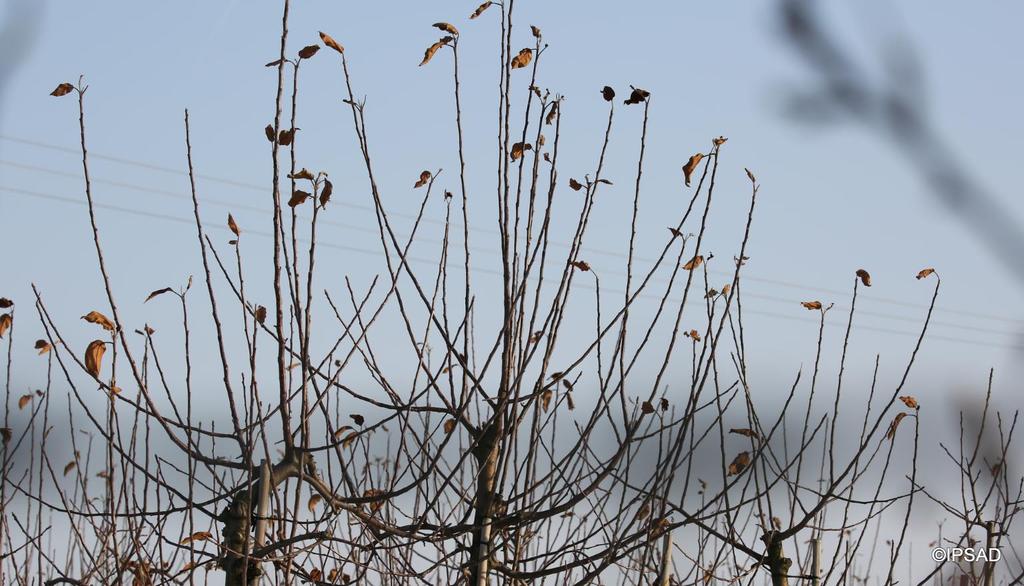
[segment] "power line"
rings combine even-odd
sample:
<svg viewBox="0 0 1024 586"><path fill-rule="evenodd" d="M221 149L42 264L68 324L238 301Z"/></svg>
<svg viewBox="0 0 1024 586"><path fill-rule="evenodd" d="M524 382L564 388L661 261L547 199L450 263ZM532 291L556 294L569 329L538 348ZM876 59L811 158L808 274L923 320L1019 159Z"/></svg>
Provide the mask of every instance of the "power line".
<svg viewBox="0 0 1024 586"><path fill-rule="evenodd" d="M195 218L187 218L105 203L94 203L96 208L194 226ZM85 206L86 202L80 199L23 189L0 186L1 191L62 203ZM975 346L1014 350L1023 349L1018 345L1010 345L930 333L929 339L946 341ZM761 310L745 308L744 313L784 320L818 324L817 318L800 317ZM358 247L321 241L316 243L320 247L364 254L380 258L383 253L378 250L371 250ZM920 333L868 325L858 325L858 329L890 334L916 337ZM477 266L470 269L475 273L501 277L502 273L496 270ZM436 266L439 262L435 260L406 256L409 262ZM246 233L269 238L273 236L270 232L246 228ZM204 222L204 228L222 231L227 231L228 227ZM661 297L653 294L642 294L642 298L660 301ZM585 289L593 290L593 286L585 282L579 286ZM989 332L1004 335L1014 335L1013 333L990 330ZM757 294L744 293L745 297L765 297ZM834 322L825 322L831 327L838 325ZM933 325L950 325L932 321ZM862 310L857 314L871 314ZM609 293L616 293L611 289L605 289Z"/></svg>
<svg viewBox="0 0 1024 586"><path fill-rule="evenodd" d="M744 280L795 289L805 292L816 292L847 297L850 292L770 278L754 276L747 274ZM90 157L136 167L187 177L187 171L121 157L90 152ZM1024 319L941 306L935 306L937 311L975 319L982 319L1004 323L1011 322L1024 325ZM0 134L0 140L76 155L81 154L78 148L64 146ZM227 178L197 173L196 177L209 181L265 193L267 187ZM913 309L926 310L927 306L898 299L862 294L863 298L876 302ZM50 174L81 179L81 175L74 175L63 171L8 161L0 159L0 164ZM181 197L188 196L137 185L114 181L95 179L111 185L160 194ZM205 201L230 208L264 212L270 211L261 207L204 198ZM584 246L587 253L623 259L628 258L622 252ZM344 201L333 204L369 212L376 211L372 207ZM376 234L376 230L325 220L327 224ZM952 327L986 332L997 332L974 326L957 324ZM731 271L709 268L709 273L732 277ZM416 220L415 215L399 212L388 212L393 216ZM495 236L493 230L470 227L471 231ZM444 226L444 221L424 217L422 221ZM887 319L910 320L914 318L878 315ZM656 260L648 257L635 256L635 260L652 262ZM566 248L570 245L566 243L552 241L553 245Z"/></svg>

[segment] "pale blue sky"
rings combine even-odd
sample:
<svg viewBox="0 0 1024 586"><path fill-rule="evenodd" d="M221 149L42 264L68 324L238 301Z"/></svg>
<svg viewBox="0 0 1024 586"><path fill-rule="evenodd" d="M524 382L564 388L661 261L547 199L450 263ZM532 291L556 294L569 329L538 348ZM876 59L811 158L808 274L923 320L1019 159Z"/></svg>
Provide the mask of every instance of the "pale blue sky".
<svg viewBox="0 0 1024 586"><path fill-rule="evenodd" d="M813 298L845 307L854 270L867 267L876 284L857 306L864 311L854 341L854 382L861 382L877 351L893 372L908 353L931 287L912 278L920 268L935 266L943 276L943 292L915 382L919 396L981 386L990 365L997 368L997 396L1013 397L1021 357L1010 349L1024 334L1024 286L1005 271L962 223L936 204L917 174L888 142L850 123L825 128L798 124L781 114L786 95L807 87L808 73L781 41L772 2L517 2L517 44L530 44L527 24L539 25L550 47L543 57L541 85L566 95L561 176L581 176L593 168L606 108L597 91L606 83L624 93L631 83L653 92L641 229L649 249L664 236L665 214L675 215L681 197L679 166L716 136L727 135L711 251L733 255L747 201L746 166L755 172L762 184L745 295L752 363L773 388L813 359L815 328L797 302ZM27 144L24 139L71 149L77 145L76 106L47 96L57 83L86 75L90 142L93 153L184 170L182 109L190 107L198 172L258 186L269 185L268 151L262 128L272 117L274 73L262 64L275 58L280 9L275 2L5 2L6 11L32 32L31 5L44 7L31 46L0 90L0 249L5 252L0 294L18 300L26 356L39 328L31 320L31 282L37 283L72 337L77 316L103 304L83 207L56 198L82 199L79 170L76 154ZM346 46L358 93L368 96L368 123L386 201L398 212L413 210L410 184L422 168L445 167L451 188L456 164L450 97L450 57L418 68L423 49L438 36L429 24L446 19L461 29L470 189L479 193L476 246L494 251L494 220L484 212L491 201L496 44L494 18L466 19L475 2L353 2L314 0L293 3L292 50L317 40L317 30L327 31ZM1021 20L1024 8L1018 3L902 2L895 8L881 1L826 3L828 20L863 57L874 58L889 33L907 36L922 60L928 99L923 105L968 169L1019 218L1024 218L1018 175L1024 135ZM329 170L338 190L324 240L343 247L376 250L365 206L369 202L334 57L323 52L303 67L301 166ZM193 229L187 224L103 209L99 216L122 308L132 321L173 324L172 304L140 303L151 289L182 283L200 268ZM591 241L590 262L605 275L614 275L623 259L598 252L620 250L636 159L639 111L619 108L608 173L616 182L595 219L603 237ZM217 226L231 210L245 230L267 230L270 216L246 208L268 209L268 191L201 181L207 220ZM97 181L97 200L108 205L187 219L188 200ZM94 177L184 195L188 184L181 175L96 158ZM379 258L356 250L324 249L324 285L341 292L345 273L368 275ZM827 367L834 368L840 327L829 329ZM266 267L253 266L252 279L266 277ZM559 198L574 197L563 185Z"/></svg>

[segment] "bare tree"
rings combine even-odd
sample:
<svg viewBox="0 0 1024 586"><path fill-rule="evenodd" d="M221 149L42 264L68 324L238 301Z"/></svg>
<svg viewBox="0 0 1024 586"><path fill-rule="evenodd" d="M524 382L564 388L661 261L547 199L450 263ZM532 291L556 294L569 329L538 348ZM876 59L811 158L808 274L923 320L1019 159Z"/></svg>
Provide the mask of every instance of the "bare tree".
<svg viewBox="0 0 1024 586"><path fill-rule="evenodd" d="M323 49L319 44L289 49L289 1L284 0L273 121L265 130L272 157L272 284L247 282L246 230L229 214L227 249L211 238L204 223L188 111L184 117L184 139L202 282L157 289L144 302L176 305L183 344L168 351L149 324L126 324L108 272L90 178L84 83L62 83L52 95L77 97L85 198L108 307L83 316L102 336L83 348L71 347L38 289L33 301L46 373L46 387L16 399L11 387L14 303L3 299L0 334L7 339L0 580L20 584L222 583L312 584L667 584L804 580L815 584L878 580L892 585L905 548L912 506L924 496L941 504L965 529L942 540L965 544L979 527L997 548L1019 512L1022 485L1006 465L1015 424L998 417L998 448L948 454L964 478L961 503L949 504L918 481L919 403L904 388L928 328L941 280L931 268L916 276L935 284L919 336L898 381L879 381L878 358L863 413L844 413L844 372L859 290L872 284L863 268L855 274L839 372L829 391L819 367L830 304L801 302L820 317L817 352L809 386L799 372L774 415L748 380L741 293L759 186L752 171L745 227L731 255L715 257L705 245L718 174L726 137L715 138L683 165L680 206L651 262L637 261L651 92L632 86L621 106L611 86L601 90L609 112L592 172L567 181L558 174L563 99L538 85L545 45L539 28L530 26L530 45L520 49L512 2L483 4L472 14L500 22L495 197L467 182L466 167L483 162L464 151L458 28L446 22L434 24L444 35L426 50L421 64L436 67L449 52L459 167L450 192L441 170L423 170L412 184L420 205L407 232L398 227L378 181L368 120L342 45L323 32L319 39L344 80L355 141L366 173L382 259L379 275L364 289L346 277L342 293L319 292L318 222L333 210L330 174L302 167L298 118L301 66ZM604 166L618 108L639 135L625 263L611 288L585 258L585 243L595 237L592 214L610 184ZM483 299L472 274L470 205L495 207L502 299ZM193 380L193 325L199 321L215 338L221 429L193 403L203 382ZM443 212L439 247L430 250L420 234L428 211ZM707 266L724 262L733 276L725 284L711 284ZM104 413L90 412L87 394L99 388L106 399ZM556 218L556 197L573 197L570 217ZM54 393L67 389L67 413L51 410ZM883 545L877 534L894 522L903 532ZM558 245L552 231L568 220L569 244ZM72 448L68 463L54 462L56 442ZM197 318L191 313L197 293L209 304ZM991 563L976 576L993 583ZM983 444L987 407L974 446ZM12 400L25 416L12 423Z"/></svg>

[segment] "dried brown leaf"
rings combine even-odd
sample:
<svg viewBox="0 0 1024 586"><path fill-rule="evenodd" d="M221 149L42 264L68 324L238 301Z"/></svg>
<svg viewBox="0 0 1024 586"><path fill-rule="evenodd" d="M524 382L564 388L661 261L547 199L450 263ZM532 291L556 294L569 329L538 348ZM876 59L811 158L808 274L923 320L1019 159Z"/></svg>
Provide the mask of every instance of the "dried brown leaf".
<svg viewBox="0 0 1024 586"><path fill-rule="evenodd" d="M478 17L494 3L489 0L484 2L478 6L470 16L469 19L474 19Z"/></svg>
<svg viewBox="0 0 1024 586"><path fill-rule="evenodd" d="M65 82L58 85L49 95L56 97L61 97L66 95L72 92L75 88L71 83Z"/></svg>
<svg viewBox="0 0 1024 586"><path fill-rule="evenodd" d="M105 316L100 312L93 310L80 318L90 322L99 325L105 330L113 332L115 328L114 324Z"/></svg>
<svg viewBox="0 0 1024 586"><path fill-rule="evenodd" d="M604 100L609 102L613 100L615 96L615 90L609 86L604 86L601 92Z"/></svg>
<svg viewBox="0 0 1024 586"><path fill-rule="evenodd" d="M917 274L916 279L920 280L925 278L935 273L935 268L927 268L922 270Z"/></svg>
<svg viewBox="0 0 1024 586"><path fill-rule="evenodd" d="M37 350L39 355L47 354L51 349L51 345L48 341L43 339L40 339L35 342L34 347Z"/></svg>
<svg viewBox="0 0 1024 586"><path fill-rule="evenodd" d="M454 26L449 23L445 22L439 22L432 25L432 26L439 29L452 35L459 35L459 31Z"/></svg>
<svg viewBox="0 0 1024 586"><path fill-rule="evenodd" d="M744 451L738 454L729 465L727 469L727 476L733 476L742 473L749 465L751 460L749 452Z"/></svg>
<svg viewBox="0 0 1024 586"><path fill-rule="evenodd" d="M2 339L6 332L11 326L13 322L13 318L11 314L5 313L0 315L0 339Z"/></svg>
<svg viewBox="0 0 1024 586"><path fill-rule="evenodd" d="M584 272L590 271L591 267L587 262L580 260L572 261L568 264Z"/></svg>
<svg viewBox="0 0 1024 586"><path fill-rule="evenodd" d="M236 237L240 237L240 230L233 216L229 212L227 220L227 224L230 230Z"/></svg>
<svg viewBox="0 0 1024 586"><path fill-rule="evenodd" d="M822 310L822 305L820 301L804 301L800 303L804 307L809 310Z"/></svg>
<svg viewBox="0 0 1024 586"><path fill-rule="evenodd" d="M106 350L105 343L101 340L93 340L87 347L84 355L84 359L86 370L94 377L98 378L101 368L102 358Z"/></svg>
<svg viewBox="0 0 1024 586"><path fill-rule="evenodd" d="M321 208L325 207L329 201L333 192L333 185L330 180L324 179L324 185L321 191L319 200Z"/></svg>
<svg viewBox="0 0 1024 586"><path fill-rule="evenodd" d="M334 39L329 35L323 32L319 32L320 37L325 46L332 48L340 54L344 54L344 48Z"/></svg>
<svg viewBox="0 0 1024 586"><path fill-rule="evenodd" d="M906 417L906 413L901 412L896 415L891 424L886 434L886 439L893 440L897 431L898 427L902 420Z"/></svg>
<svg viewBox="0 0 1024 586"><path fill-rule="evenodd" d="M704 157L704 153L697 153L693 155L683 167L684 177L686 186L689 187L691 183L692 176L700 162Z"/></svg>
<svg viewBox="0 0 1024 586"><path fill-rule="evenodd" d="M295 190L292 195L288 202L288 206L294 208L299 205L303 204L311 195L310 193L302 190Z"/></svg>
<svg viewBox="0 0 1024 586"><path fill-rule="evenodd" d="M511 60L510 65L512 69L525 68L531 62L533 55L532 49L524 48L515 56Z"/></svg>
<svg viewBox="0 0 1024 586"><path fill-rule="evenodd" d="M912 396L906 395L908 396L900 396L899 399L901 401L909 408L914 409L919 409L920 406L917 400Z"/></svg>
<svg viewBox="0 0 1024 586"><path fill-rule="evenodd" d="M871 286L871 279L869 274L866 270L862 269L858 269L856 272L856 276L859 277L864 286L869 287Z"/></svg>
<svg viewBox="0 0 1024 586"><path fill-rule="evenodd" d="M301 49L298 53L299 59L308 59L314 56L320 49L319 45L314 44L305 47Z"/></svg>
<svg viewBox="0 0 1024 586"><path fill-rule="evenodd" d="M702 255L697 255L689 261L682 266L683 270L691 271L701 266L705 260Z"/></svg>

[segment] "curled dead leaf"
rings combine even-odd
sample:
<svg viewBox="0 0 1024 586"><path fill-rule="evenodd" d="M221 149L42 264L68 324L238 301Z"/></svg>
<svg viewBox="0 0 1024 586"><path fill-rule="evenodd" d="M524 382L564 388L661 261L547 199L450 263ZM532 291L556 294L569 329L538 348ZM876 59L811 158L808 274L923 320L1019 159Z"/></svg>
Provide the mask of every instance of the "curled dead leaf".
<svg viewBox="0 0 1024 586"><path fill-rule="evenodd" d="M49 95L56 97L61 97L66 95L72 92L75 88L71 83L65 82L58 85Z"/></svg>
<svg viewBox="0 0 1024 586"><path fill-rule="evenodd" d="M687 333L685 334L696 342L700 342L702 338L701 337L698 331L694 329L692 329Z"/></svg>
<svg viewBox="0 0 1024 586"><path fill-rule="evenodd" d="M572 261L568 264L584 272L590 271L591 267L587 262L580 260Z"/></svg>
<svg viewBox="0 0 1024 586"><path fill-rule="evenodd" d="M683 270L691 271L697 268L702 265L705 259L702 255L697 255L689 261L682 266Z"/></svg>
<svg viewBox="0 0 1024 586"><path fill-rule="evenodd" d="M84 355L84 359L86 370L94 377L99 377L101 366L102 358L106 350L105 343L101 340L93 340L87 347Z"/></svg>
<svg viewBox="0 0 1024 586"><path fill-rule="evenodd" d="M365 419L361 414L357 414L353 413L354 414L350 414L351 419L359 426L363 426Z"/></svg>
<svg viewBox="0 0 1024 586"><path fill-rule="evenodd" d="M523 155L524 151L532 150L532 144L519 142L512 145L510 153L510 156L513 161L517 160Z"/></svg>
<svg viewBox="0 0 1024 586"><path fill-rule="evenodd" d="M30 393L21 396L18 401L18 409L21 410L26 406L34 399L34 395Z"/></svg>
<svg viewBox="0 0 1024 586"><path fill-rule="evenodd" d="M729 140L724 136L720 136L714 139L713 140L713 145L717 147L719 147Z"/></svg>
<svg viewBox="0 0 1024 586"><path fill-rule="evenodd" d="M344 54L344 48L334 39L329 35L323 32L319 32L320 37L325 46L332 48L340 54Z"/></svg>
<svg viewBox="0 0 1024 586"><path fill-rule="evenodd" d="M315 177L308 169L302 168L299 172L292 173L287 176L292 179L303 179L313 181Z"/></svg>
<svg viewBox="0 0 1024 586"><path fill-rule="evenodd" d="M295 190L292 195L288 202L288 206L294 208L304 203L312 195L306 191L300 190Z"/></svg>
<svg viewBox="0 0 1024 586"><path fill-rule="evenodd" d="M455 429L457 424L455 419L447 419L443 425L444 433L449 434L453 433Z"/></svg>
<svg viewBox="0 0 1024 586"><path fill-rule="evenodd" d="M744 168L745 171L748 177L752 183L756 183L756 178L748 168Z"/></svg>
<svg viewBox="0 0 1024 586"><path fill-rule="evenodd" d="M858 269L856 272L856 276L860 279L864 286L869 287L871 286L871 279L869 274L866 270L862 269Z"/></svg>
<svg viewBox="0 0 1024 586"><path fill-rule="evenodd" d="M267 311L266 307L260 305L256 307L255 314L255 318L258 323L264 324L267 316Z"/></svg>
<svg viewBox="0 0 1024 586"><path fill-rule="evenodd" d="M892 441L894 438L900 423L906 416L906 413L901 412L896 415L891 424L886 434L886 438Z"/></svg>
<svg viewBox="0 0 1024 586"><path fill-rule="evenodd" d="M729 432L751 438L758 439L759 435L754 430L747 428L732 428Z"/></svg>
<svg viewBox="0 0 1024 586"><path fill-rule="evenodd" d="M7 331L11 326L13 322L13 318L11 314L5 313L0 315L0 339L2 339Z"/></svg>
<svg viewBox="0 0 1024 586"><path fill-rule="evenodd" d="M533 55L532 49L524 48L517 55L513 57L510 63L511 68L514 69L525 68L531 62Z"/></svg>
<svg viewBox="0 0 1024 586"><path fill-rule="evenodd" d="M629 105L637 104L646 101L649 96L651 92L638 88L633 87L631 92L630 97L624 100L624 104Z"/></svg>
<svg viewBox="0 0 1024 586"><path fill-rule="evenodd" d="M322 498L321 496L317 494L310 497L307 506L308 510L311 512L315 511Z"/></svg>
<svg viewBox="0 0 1024 586"><path fill-rule="evenodd" d="M439 22L432 25L432 26L439 29L452 35L459 35L459 31L455 27L449 23L445 22Z"/></svg>
<svg viewBox="0 0 1024 586"><path fill-rule="evenodd" d="M273 143L276 138L276 134L273 126L269 124L265 128L265 134L268 140Z"/></svg>
<svg viewBox="0 0 1024 586"><path fill-rule="evenodd" d="M278 138L278 143L283 146L288 146L292 144L294 137L295 133L298 129L293 127L292 129L280 131Z"/></svg>
<svg viewBox="0 0 1024 586"><path fill-rule="evenodd" d="M538 27L531 25L530 27L532 35L537 39L541 39L542 35L540 30Z"/></svg>
<svg viewBox="0 0 1024 586"><path fill-rule="evenodd" d="M205 531L200 531L194 533L191 535L184 538L180 543L182 545L186 545L193 542L202 541L206 541L212 539L212 533Z"/></svg>
<svg viewBox="0 0 1024 586"><path fill-rule="evenodd" d="M551 401L553 397L553 391L550 389L546 389L541 395L541 405L544 411L547 412L549 408Z"/></svg>
<svg viewBox="0 0 1024 586"><path fill-rule="evenodd" d="M583 185L574 178L570 178L569 181L569 187L575 191L578 191L583 188Z"/></svg>
<svg viewBox="0 0 1024 586"><path fill-rule="evenodd" d="M805 301L800 304L808 310L822 310L822 305L820 301Z"/></svg>
<svg viewBox="0 0 1024 586"><path fill-rule="evenodd" d="M240 236L240 230L233 216L229 212L227 220L227 224L232 233L237 237Z"/></svg>
<svg viewBox="0 0 1024 586"><path fill-rule="evenodd" d="M685 184L688 188L691 184L691 180L692 176L700 162L704 157L704 153L697 153L690 157L687 163L683 167Z"/></svg>
<svg viewBox="0 0 1024 586"><path fill-rule="evenodd" d="M430 180L432 176L430 171L425 170L421 172L418 180L414 184L414 189L419 188L427 184Z"/></svg>
<svg viewBox="0 0 1024 586"><path fill-rule="evenodd" d="M935 273L935 268L927 268L922 270L917 274L916 279L920 280L925 278Z"/></svg>
<svg viewBox="0 0 1024 586"><path fill-rule="evenodd" d="M321 208L325 207L329 201L333 192L333 185L330 180L325 179L323 187L321 191L319 200Z"/></svg>
<svg viewBox="0 0 1024 586"><path fill-rule="evenodd" d="M727 471L727 476L733 476L741 473L750 465L750 453L745 451L738 454L729 465Z"/></svg>
<svg viewBox="0 0 1024 586"><path fill-rule="evenodd" d="M554 102L552 106L545 118L545 124L550 125L552 124L557 114L558 110L558 102Z"/></svg>
<svg viewBox="0 0 1024 586"><path fill-rule="evenodd" d="M655 408L651 402L646 400L641 403L641 412L646 415L646 414L650 414L655 412Z"/></svg>
<svg viewBox="0 0 1024 586"><path fill-rule="evenodd" d="M115 328L114 324L105 316L100 312L93 310L80 318L90 322L99 325L105 330L113 332Z"/></svg>
<svg viewBox="0 0 1024 586"><path fill-rule="evenodd" d="M302 48L298 53L299 59L308 59L314 56L320 49L319 45L314 44Z"/></svg>
<svg viewBox="0 0 1024 586"><path fill-rule="evenodd" d="M903 402L907 407L915 410L920 408L918 401L912 396L900 396L899 400Z"/></svg>
<svg viewBox="0 0 1024 586"><path fill-rule="evenodd" d="M478 17L494 3L489 0L484 2L478 6L470 16L469 19L474 19Z"/></svg>
<svg viewBox="0 0 1024 586"><path fill-rule="evenodd" d="M11 307L14 305L13 301L7 298L0 297L0 309L6 309Z"/></svg>
<svg viewBox="0 0 1024 586"><path fill-rule="evenodd" d="M51 344L47 341L43 339L40 339L35 342L34 347L38 352L39 356L48 353L51 349Z"/></svg>
<svg viewBox="0 0 1024 586"><path fill-rule="evenodd" d="M433 57L439 49L447 44L446 38L447 39L451 37L445 37L429 46L424 52L424 56L422 60L418 66L422 66L428 63Z"/></svg>
<svg viewBox="0 0 1024 586"><path fill-rule="evenodd" d="M604 100L609 102L613 100L615 96L615 90L609 86L604 86L601 92Z"/></svg>
<svg viewBox="0 0 1024 586"><path fill-rule="evenodd" d="M67 477L66 476L77 467L77 462L73 460L64 466L63 471L63 476Z"/></svg>

